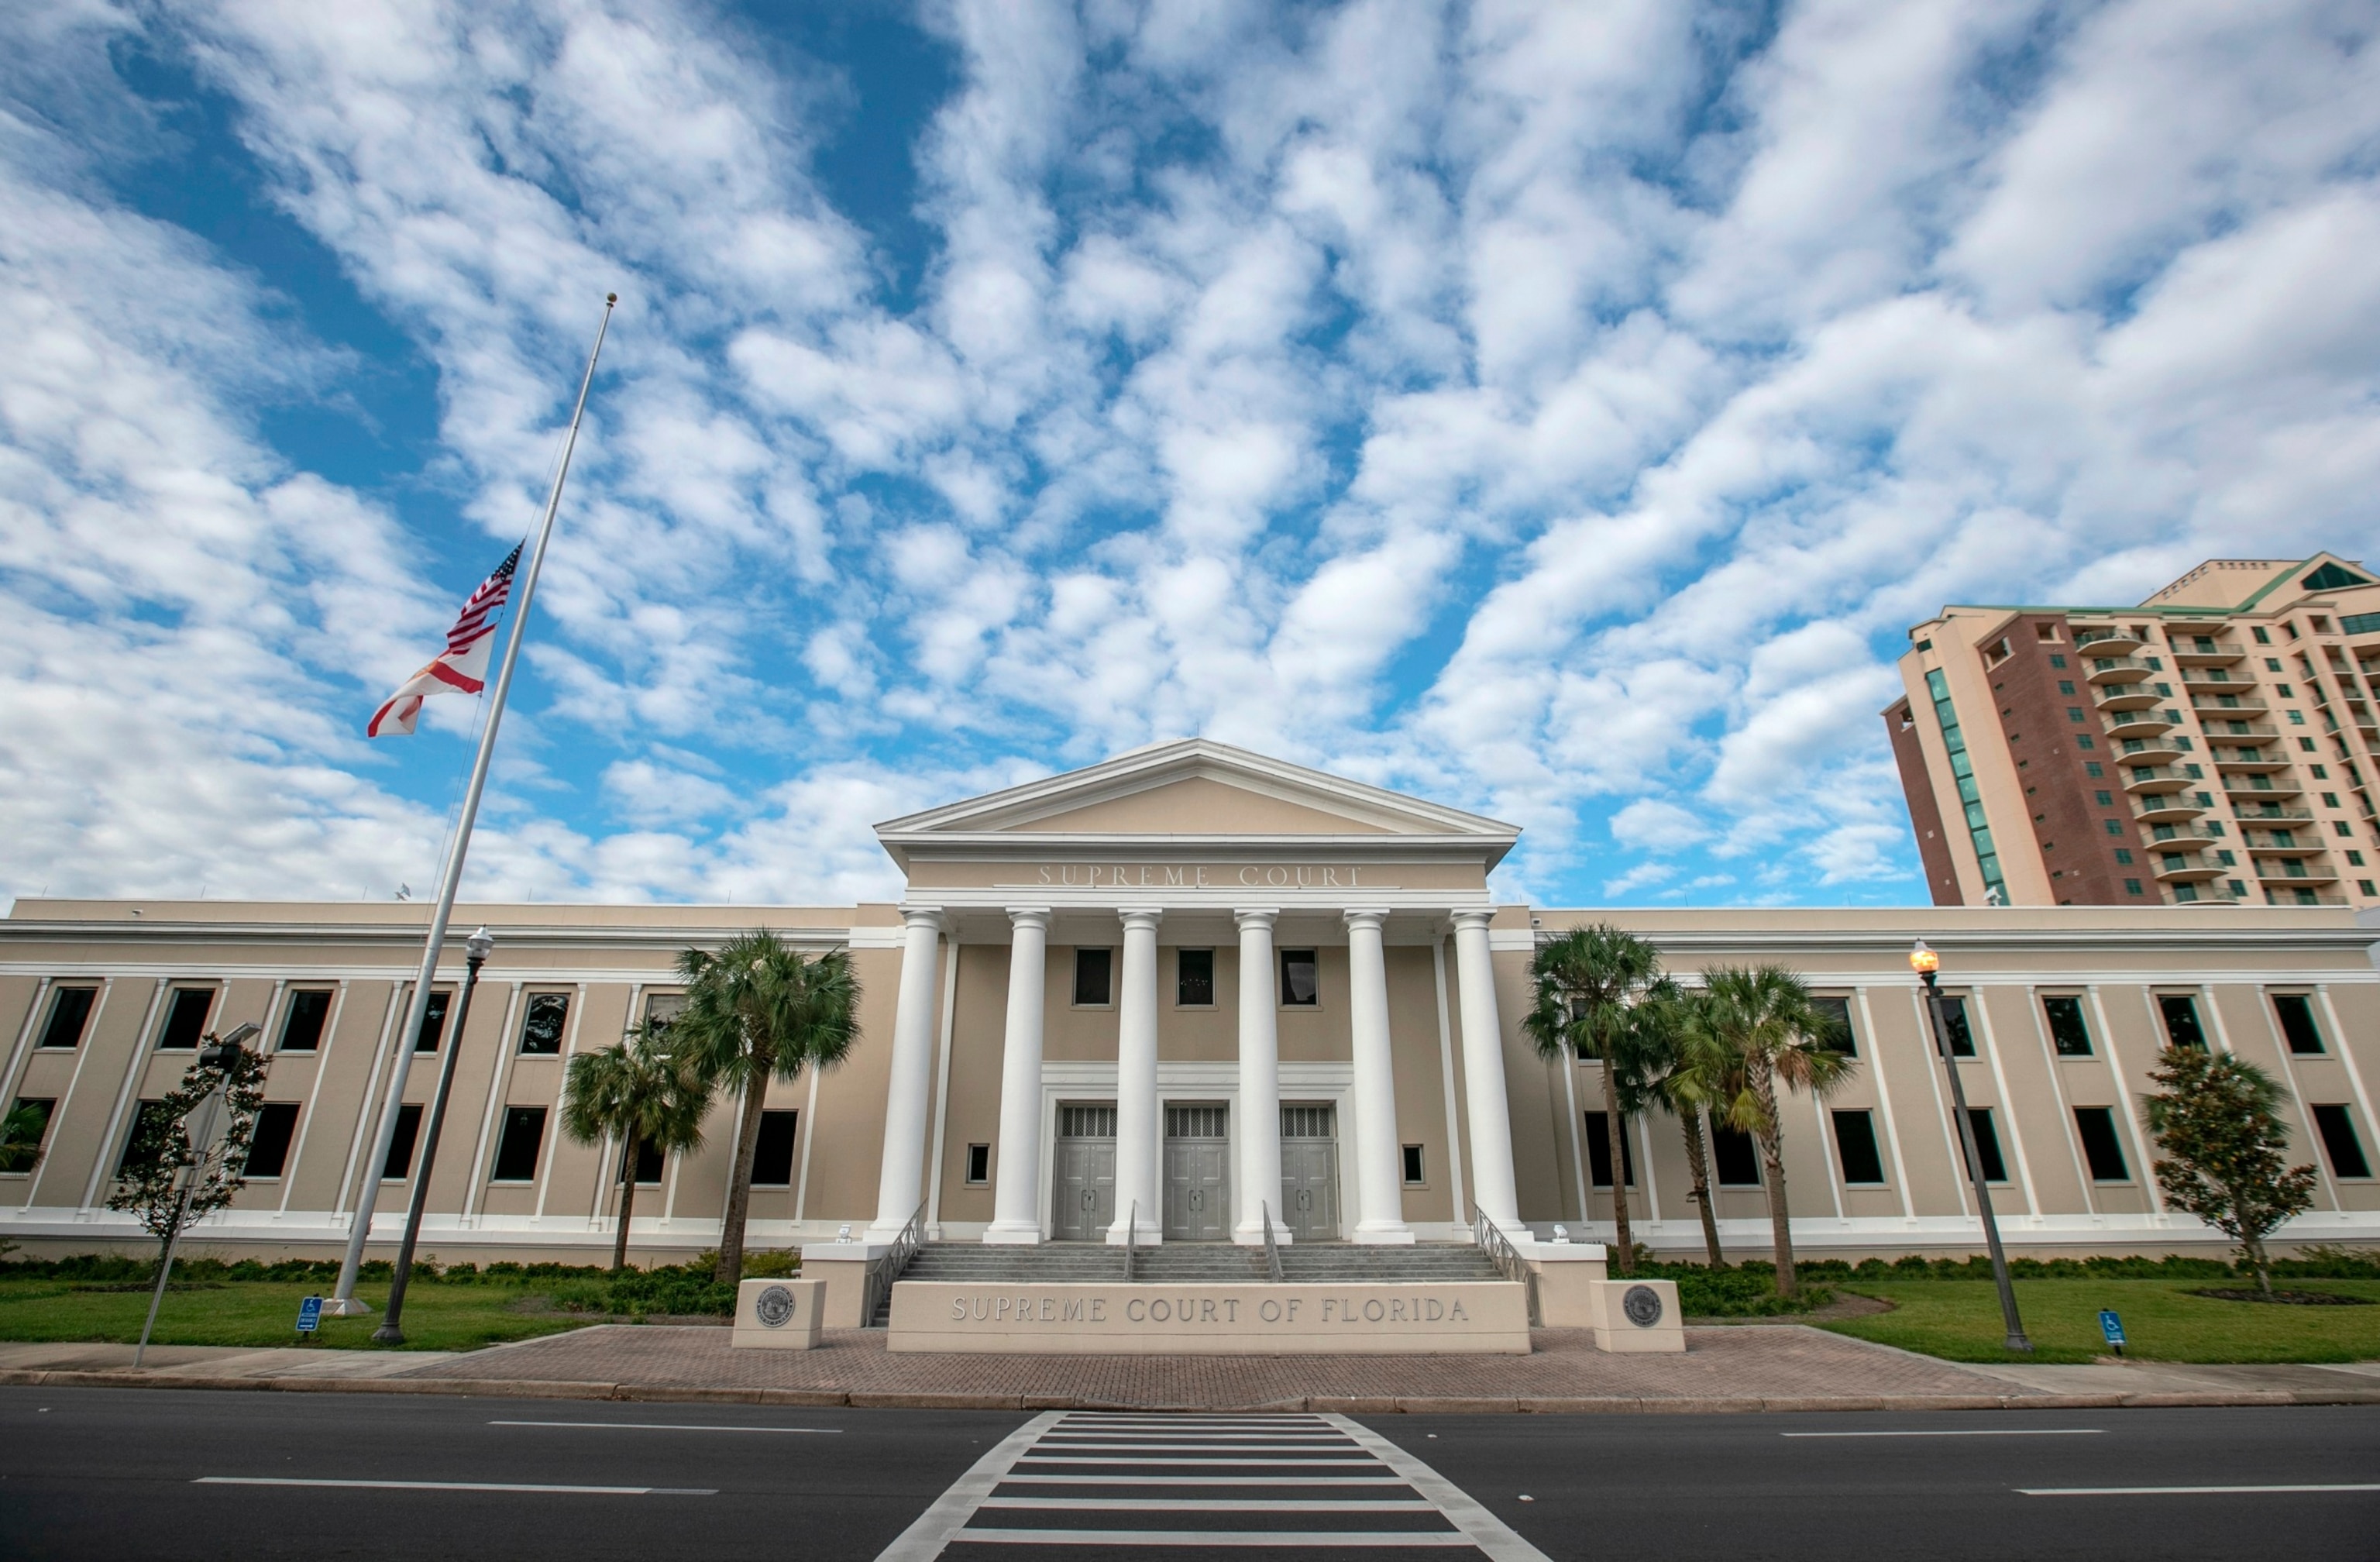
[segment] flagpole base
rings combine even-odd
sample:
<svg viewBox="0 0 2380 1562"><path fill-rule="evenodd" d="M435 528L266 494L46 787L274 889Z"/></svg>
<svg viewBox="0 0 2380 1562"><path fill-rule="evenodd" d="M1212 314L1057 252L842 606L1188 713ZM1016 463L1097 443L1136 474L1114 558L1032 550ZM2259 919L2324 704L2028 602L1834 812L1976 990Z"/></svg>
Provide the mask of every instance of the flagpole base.
<svg viewBox="0 0 2380 1562"><path fill-rule="evenodd" d="M332 1298L324 1302L322 1311L323 1316L370 1316L377 1311L371 1305L358 1298Z"/></svg>

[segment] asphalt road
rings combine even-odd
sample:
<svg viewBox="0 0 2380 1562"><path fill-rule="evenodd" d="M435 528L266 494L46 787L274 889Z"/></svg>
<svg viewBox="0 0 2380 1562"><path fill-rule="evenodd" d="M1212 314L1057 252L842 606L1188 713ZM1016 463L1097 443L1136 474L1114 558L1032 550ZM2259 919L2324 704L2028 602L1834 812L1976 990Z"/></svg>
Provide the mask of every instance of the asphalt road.
<svg viewBox="0 0 2380 1562"><path fill-rule="evenodd" d="M883 1411L371 1396L0 1388L0 1557L774 1557L871 1562L1028 1417L997 1412ZM2216 1558L2286 1554L2294 1562L2380 1556L2380 1409L2327 1408L1851 1416L1389 1417L1365 1421L1554 1562L1646 1558ZM948 1562L1099 1561L1161 1562L1178 1548L953 1546ZM2157 1488L2143 1495L2024 1495L2109 1486ZM1396 1549L1413 1562L1476 1551ZM1341 1547L1271 1554L1328 1562ZM2366 1485L2363 1491L2240 1489Z"/></svg>

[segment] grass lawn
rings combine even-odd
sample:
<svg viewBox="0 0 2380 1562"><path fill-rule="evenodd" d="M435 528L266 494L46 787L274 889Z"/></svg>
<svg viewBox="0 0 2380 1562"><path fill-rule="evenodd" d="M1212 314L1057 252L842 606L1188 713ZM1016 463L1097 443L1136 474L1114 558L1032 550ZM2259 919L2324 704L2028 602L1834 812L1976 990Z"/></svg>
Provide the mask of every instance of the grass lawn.
<svg viewBox="0 0 2380 1562"><path fill-rule="evenodd" d="M598 1315L552 1311L551 1299L556 1286L545 1282L442 1284L417 1277L408 1290L403 1325L408 1349L464 1349L554 1333L609 1320ZM304 1344L294 1327L300 1301L307 1294L328 1294L332 1287L318 1282L222 1281L169 1289L160 1309L152 1344L265 1347ZM12 1276L0 1280L0 1341L138 1342L150 1299L147 1285L97 1287L88 1283ZM315 1343L334 1348L376 1348L369 1337L381 1321L378 1314L354 1318L324 1317ZM386 1303L387 1285L361 1285L357 1294L378 1309Z"/></svg>
<svg viewBox="0 0 2380 1562"><path fill-rule="evenodd" d="M2380 1359L2380 1307L2250 1304L2192 1296L2189 1291L2203 1287L2252 1287L2252 1280L2087 1278L2017 1279L2013 1284L2024 1328L2037 1348L2030 1359L2003 1349L2005 1332L1995 1287L1987 1279L1829 1280L1837 1289L1896 1303L1894 1312L1824 1322L1818 1327L1938 1357L1971 1361L2085 1362L2107 1353L2097 1315L2104 1307L2119 1312L2128 1338L2127 1356L2180 1362L2340 1362ZM2380 1302L2380 1281L2362 1279L2276 1279L2277 1288L2355 1295Z"/></svg>

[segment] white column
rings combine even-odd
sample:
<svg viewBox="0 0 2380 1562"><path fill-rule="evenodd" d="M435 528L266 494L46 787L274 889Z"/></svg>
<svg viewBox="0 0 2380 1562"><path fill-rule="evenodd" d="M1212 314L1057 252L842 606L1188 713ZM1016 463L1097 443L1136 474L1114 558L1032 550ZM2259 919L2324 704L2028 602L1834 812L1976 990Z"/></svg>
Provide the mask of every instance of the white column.
<svg viewBox="0 0 2380 1562"><path fill-rule="evenodd" d="M1114 1220L1106 1239L1111 1245L1123 1245L1136 1215L1137 1241L1149 1245L1161 1241L1162 1219L1158 1166L1160 1146L1160 1108L1157 1087L1157 930L1162 912L1153 909L1123 909L1123 943L1120 974L1117 1088L1117 1123Z"/></svg>
<svg viewBox="0 0 2380 1562"><path fill-rule="evenodd" d="M1493 910L1463 910L1453 914L1474 1198L1478 1209L1510 1235L1520 1231L1500 1026L1494 987L1488 929Z"/></svg>
<svg viewBox="0 0 2380 1562"><path fill-rule="evenodd" d="M994 1219L982 1237L987 1244L1035 1244L1042 1239L1038 1198L1041 1078L1044 1038L1047 935L1051 913L1048 908L1010 908L1013 934L998 1136L993 1152L996 1158Z"/></svg>
<svg viewBox="0 0 2380 1562"><path fill-rule="evenodd" d="M1342 914L1349 932L1356 1177L1360 1218L1354 1231L1354 1241L1373 1244L1411 1244L1415 1239L1402 1219L1401 1151L1397 1125L1382 930L1386 910L1351 909Z"/></svg>
<svg viewBox="0 0 2380 1562"><path fill-rule="evenodd" d="M935 1003L941 913L935 909L903 908L905 933L889 1072L878 1213L866 1235L868 1241L892 1241L899 1236L922 1203L922 1181L937 1015Z"/></svg>
<svg viewBox="0 0 2380 1562"><path fill-rule="evenodd" d="M1277 909L1238 910L1239 953L1238 1093L1239 1212L1232 1240L1244 1244L1262 1245L1268 1208L1276 1240L1286 1244L1291 1239L1280 1210L1282 1186L1277 1018L1272 934Z"/></svg>

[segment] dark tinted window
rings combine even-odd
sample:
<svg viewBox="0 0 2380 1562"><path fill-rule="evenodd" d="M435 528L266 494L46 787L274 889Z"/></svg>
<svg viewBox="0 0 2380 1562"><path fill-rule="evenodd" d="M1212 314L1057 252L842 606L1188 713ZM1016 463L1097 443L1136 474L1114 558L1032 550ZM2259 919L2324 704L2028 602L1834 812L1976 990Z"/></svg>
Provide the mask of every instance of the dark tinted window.
<svg viewBox="0 0 2380 1562"><path fill-rule="evenodd" d="M2080 997L2069 995L2045 997L2043 1001L2045 1013L2056 1052L2060 1056L2089 1056L2094 1050Z"/></svg>
<svg viewBox="0 0 2380 1562"><path fill-rule="evenodd" d="M2206 1043L2196 1011L2194 998L2189 995L2159 995L2157 1001L2170 1046L2205 1050Z"/></svg>
<svg viewBox="0 0 2380 1562"><path fill-rule="evenodd" d="M333 994L330 990L302 989L290 994L279 1050L286 1052L313 1052L320 1047L332 1006Z"/></svg>
<svg viewBox="0 0 2380 1562"><path fill-rule="evenodd" d="M2311 1107L2315 1125L2322 1139L2335 1177L2342 1178L2361 1178L2370 1177L2369 1165L2356 1131L2350 1108L2344 1104L2317 1104Z"/></svg>
<svg viewBox="0 0 2380 1562"><path fill-rule="evenodd" d="M2310 997L2301 994L2282 994L2274 995L2273 1001L2282 1031L2290 1052L2294 1054L2320 1054L2325 1050L2321 1031L2314 1019Z"/></svg>
<svg viewBox="0 0 2380 1562"><path fill-rule="evenodd" d="M529 995L527 1002L519 1050L523 1055L537 1056L558 1055L562 1049L569 1009L570 995L562 993L540 993Z"/></svg>
<svg viewBox="0 0 2380 1562"><path fill-rule="evenodd" d="M1178 1004L1186 1007L1212 1006L1215 1001L1214 974L1214 951L1210 949L1185 949L1178 950Z"/></svg>
<svg viewBox="0 0 2380 1562"><path fill-rule="evenodd" d="M30 1172L39 1161L41 1149L55 1105L54 1098L19 1098L13 1103L6 1118L0 1118L0 1172Z"/></svg>
<svg viewBox="0 0 2380 1562"><path fill-rule="evenodd" d="M195 1050L205 1030L207 1019L214 998L214 990L210 988L176 989L169 998L165 1019L156 1045L162 1050Z"/></svg>
<svg viewBox="0 0 2380 1562"><path fill-rule="evenodd" d="M638 1185L656 1185L662 1179L666 1167L666 1152L659 1146L649 1141L639 1141L635 1175ZM526 1177L511 1180L526 1180L534 1176L534 1155L532 1152L529 1163L531 1169Z"/></svg>
<svg viewBox="0 0 2380 1562"><path fill-rule="evenodd" d="M1886 1179L1870 1112L1864 1110L1835 1110L1831 1114L1841 1171L1846 1184L1881 1184Z"/></svg>
<svg viewBox="0 0 2380 1562"><path fill-rule="evenodd" d="M1976 1144L1977 1153L1986 1182L2003 1182L2009 1180L1990 1108L1969 1108L1969 1117Z"/></svg>
<svg viewBox="0 0 2380 1562"><path fill-rule="evenodd" d="M441 1042L451 995L446 992L433 991L430 996L417 1041L416 1051L435 1051Z"/></svg>
<svg viewBox="0 0 2380 1562"><path fill-rule="evenodd" d="M1402 1180L1408 1186L1426 1186L1424 1145L1402 1145Z"/></svg>
<svg viewBox="0 0 2380 1562"><path fill-rule="evenodd" d="M2093 1178L2097 1181L2122 1181L2129 1179L2129 1170L2110 1109L2104 1107L2078 1107L2074 1111L2078 1132Z"/></svg>
<svg viewBox="0 0 2380 1562"><path fill-rule="evenodd" d="M1723 1186L1757 1186L1760 1181L1757 1153L1752 1137L1743 1131L1714 1124L1711 1134L1713 1161L1718 1182Z"/></svg>
<svg viewBox="0 0 2380 1562"><path fill-rule="evenodd" d="M401 1105L395 1129L382 1173L383 1179L402 1180L408 1175L415 1143L419 1134L422 1112L421 1104L409 1103Z"/></svg>
<svg viewBox="0 0 2380 1562"><path fill-rule="evenodd" d="M757 1186L781 1187L792 1184L798 1114L795 1110L764 1110L756 1145L753 1182Z"/></svg>
<svg viewBox="0 0 2380 1562"><path fill-rule="evenodd" d="M1948 1037L1950 1053L1956 1056L1973 1056L1976 1054L1964 997L1946 996L1941 999L1944 1031Z"/></svg>
<svg viewBox="0 0 2380 1562"><path fill-rule="evenodd" d="M1607 1117L1599 1110L1584 1115L1591 1181L1595 1187L1607 1188L1611 1185L1609 1128ZM1633 1153L1633 1144L1624 1130L1621 1136L1621 1165L1627 1186L1634 1187L1637 1180Z"/></svg>
<svg viewBox="0 0 2380 1562"><path fill-rule="evenodd" d="M534 1180L547 1112L543 1106L515 1106L506 1108L492 1179L500 1182L525 1182ZM643 1180L641 1165L638 1179Z"/></svg>
<svg viewBox="0 0 2380 1562"><path fill-rule="evenodd" d="M965 1168L965 1179L970 1186L989 1183L990 1148L988 1143L976 1143L966 1146Z"/></svg>
<svg viewBox="0 0 2380 1562"><path fill-rule="evenodd" d="M1281 950L1281 1003L1290 1006L1315 1006L1318 1004L1318 970L1316 952L1312 950Z"/></svg>
<svg viewBox="0 0 2380 1562"><path fill-rule="evenodd" d="M1818 1039L1822 1043L1849 1056L1856 1056L1857 1048L1852 1019L1850 999L1842 996L1817 995L1811 1000L1813 1008L1823 1023L1822 1034Z"/></svg>
<svg viewBox="0 0 2380 1562"><path fill-rule="evenodd" d="M96 989L86 987L62 987L55 990L50 1014L38 1044L44 1048L72 1048L78 1046L96 1001Z"/></svg>
<svg viewBox="0 0 2380 1562"><path fill-rule="evenodd" d="M243 1175L253 1179L282 1177L293 1141L298 1112L297 1103L269 1103L262 1106L257 1118Z"/></svg>
<svg viewBox="0 0 2380 1562"><path fill-rule="evenodd" d="M1111 950L1105 948L1076 948L1075 964L1074 1003L1080 1006L1103 1006L1111 1002Z"/></svg>

